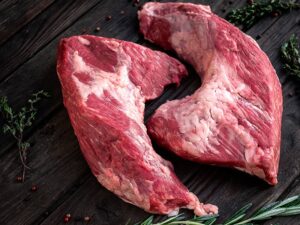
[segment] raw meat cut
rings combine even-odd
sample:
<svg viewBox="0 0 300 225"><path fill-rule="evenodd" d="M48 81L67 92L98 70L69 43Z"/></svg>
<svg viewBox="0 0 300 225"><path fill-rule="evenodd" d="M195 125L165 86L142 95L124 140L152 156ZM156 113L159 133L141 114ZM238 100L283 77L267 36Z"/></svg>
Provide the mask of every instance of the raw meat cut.
<svg viewBox="0 0 300 225"><path fill-rule="evenodd" d="M282 104L282 93L281 86L275 71L266 55L259 47L254 40L226 21L211 12L209 6L198 5L185 3L146 3L139 12L140 28L145 38L169 50L173 50L183 59L190 63L201 77L202 85L194 94L183 99L167 102L158 109L147 125L151 136L160 144L180 156L198 162L234 167L259 177L273 185L277 183L277 176L280 151Z"/></svg>
<svg viewBox="0 0 300 225"><path fill-rule="evenodd" d="M186 187L181 183L174 173L171 163L161 158L153 149L143 121L144 101L155 98L161 94L165 85L172 83L179 83L180 79L187 74L185 67L176 60L163 53L156 51L128 42L112 39L85 35L87 36L76 36L64 39L60 42L57 65L57 70L61 83L64 100L64 104L68 111L71 122L83 153L93 173L102 185L125 201L140 207L149 212L163 214L176 214L181 207L192 209L198 215L217 212L217 208L212 205L203 205L194 194L190 193Z"/></svg>

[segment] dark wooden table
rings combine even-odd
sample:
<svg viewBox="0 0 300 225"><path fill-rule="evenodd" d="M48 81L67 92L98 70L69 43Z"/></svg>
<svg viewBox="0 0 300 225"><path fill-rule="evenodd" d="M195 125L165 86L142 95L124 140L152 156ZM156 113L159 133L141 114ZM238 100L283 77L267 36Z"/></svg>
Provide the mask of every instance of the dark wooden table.
<svg viewBox="0 0 300 225"><path fill-rule="evenodd" d="M33 92L43 89L50 93L51 97L41 103L37 119L32 127L25 134L31 144L29 156L29 166L33 169L28 173L25 183L19 183L15 181L21 170L16 146L13 139L1 133L0 138L0 225L63 224L63 218L66 213L72 214L73 218L71 224L88 224L81 221L75 222L75 219L86 216L92 217L90 224L105 225L124 224L130 219L132 223L148 217L148 214L137 208L122 201L101 186L92 175L81 153L62 102L61 91L55 69L57 44L60 38L80 34L91 34L122 39L148 45L138 33L137 10L128 0L76 0L29 0L1 0L0 8L0 95L8 96L10 103L16 108L21 107ZM238 171L197 164L182 160L155 147L161 155L174 163L176 172L184 183L205 202L212 202L220 207L221 221L233 212L247 203L251 202L255 205L254 209L266 203L300 193L300 84L299 79L287 76L282 69L279 56L279 47L294 33L300 35L300 11L295 11L279 17L266 18L246 32L257 39L258 43L268 55L276 69L283 87L284 103L281 156L279 176L279 184L274 187L269 186L261 180ZM147 119L157 107L168 99L179 98L191 93L201 85L199 79L191 68L189 78L185 79L179 88L168 87L161 98L147 104L145 115ZM223 17L232 9L244 5L246 1L208 0L190 1L209 4L216 13ZM300 224L300 217L295 217L275 219L264 224ZM30 191L32 185L37 185L38 189L35 193ZM111 21L106 21L105 16L112 16ZM100 26L100 31L95 30Z"/></svg>

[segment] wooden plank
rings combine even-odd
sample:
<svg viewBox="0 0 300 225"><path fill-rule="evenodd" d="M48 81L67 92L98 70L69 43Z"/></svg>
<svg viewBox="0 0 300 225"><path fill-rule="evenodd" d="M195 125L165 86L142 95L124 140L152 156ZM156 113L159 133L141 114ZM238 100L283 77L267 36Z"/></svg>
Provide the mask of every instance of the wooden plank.
<svg viewBox="0 0 300 225"><path fill-rule="evenodd" d="M129 220L131 225L146 218L151 215L142 210L128 204L117 198L115 195L108 191L99 184L94 177L91 177L65 202L41 224L44 225L49 224L51 220L52 224L59 224L66 213L71 213L75 219L76 217L93 216L93 224L114 225L119 225L126 224ZM175 160L176 172L183 181L190 186L191 189L196 188L195 178L200 178L205 186L215 178L212 175L219 172L218 169L207 166L201 166L201 165L180 160L174 158L173 163ZM201 193L200 195L204 198L206 194ZM201 177L194 176L197 174L202 174ZM195 170L195 173L191 174L191 170ZM191 175L190 179L186 179L188 178L187 174ZM170 155L166 158L173 158ZM219 181L225 180L223 178Z"/></svg>
<svg viewBox="0 0 300 225"><path fill-rule="evenodd" d="M300 220L300 215L292 217L286 217L276 218L271 220L264 223L265 225L284 224L289 224L287 225L293 224L298 225ZM282 200L288 197L291 197L300 194L300 173L299 176L295 179L291 185L291 187L284 195L280 196L279 200ZM299 142L298 144L300 144Z"/></svg>
<svg viewBox="0 0 300 225"><path fill-rule="evenodd" d="M4 43L0 48L0 69L1 67L0 81L4 79L21 65L28 60L52 40L60 33L70 26L84 14L99 2L98 0L84 1L85 0L71 1L60 0L54 2L50 7L25 26L11 38Z"/></svg>
<svg viewBox="0 0 300 225"><path fill-rule="evenodd" d="M69 119L65 111L61 111L55 116L44 126L33 135L29 140L32 144L29 154L29 165L33 170L28 172L28 176L24 183L16 183L16 176L20 175L21 168L19 167L20 163L18 157L17 149L11 149L10 153L1 158L0 163L0 203L0 224L11 225L24 224L30 224L51 212L51 207L58 205L63 201L65 197L72 193L86 178L85 176L89 170L80 152L79 147L71 127L69 123L64 123ZM32 185L37 185L38 189L35 193L30 191Z"/></svg>
<svg viewBox="0 0 300 225"><path fill-rule="evenodd" d="M279 56L279 50L282 43L287 40L290 35L295 32L300 36L298 24L295 22L299 20L300 16L298 12L293 12L284 16L274 23L270 19L271 26L262 36L258 41L263 50L267 53L276 69L280 79L283 84L284 106L282 132L281 155L279 174L279 184L272 188L262 183L259 184L254 178L249 179L245 177L239 177L235 179L234 175L227 177L228 181L222 184L222 188L219 188L214 191L213 198L223 211L222 212L222 218L226 218L235 210L250 202L254 203L253 211L254 210L269 201L275 201L290 185L297 176L299 176L300 166L297 160L294 159L300 159L299 144L299 137L300 115L296 113L300 111L299 96L290 97L290 92L299 87L300 83L291 77L287 78L286 74L282 69L282 65ZM262 31L259 26L255 26L248 32L253 34L254 37ZM221 177L217 176L216 180Z"/></svg>
<svg viewBox="0 0 300 225"><path fill-rule="evenodd" d="M12 1L8 1L0 2L0 45L6 41L10 37L14 34L22 27L29 22L36 16L44 10L55 1L53 0L33 0L29 1L16 0Z"/></svg>
<svg viewBox="0 0 300 225"><path fill-rule="evenodd" d="M195 193L200 193L206 199L219 205L221 210L221 220L227 217L233 212L249 202L253 202L255 206L253 210L269 201L275 201L291 184L296 177L299 176L300 168L299 162L293 159L300 158L299 150L299 130L300 122L295 122L300 120L300 116L296 114L300 111L299 103L299 95L290 96L291 93L295 93L300 84L300 82L287 76L281 69L282 66L278 55L281 44L293 33L300 35L298 23L299 17L298 12L294 12L289 15L284 16L279 19L270 18L260 23L247 32L254 37L259 34L263 34L261 38L258 42L269 56L278 72L281 82L285 84L283 85L284 103L284 112L283 116L281 161L279 175L279 183L275 188L271 188L263 183L258 183L257 179L245 175L234 171L228 173L229 169L218 170L215 176L212 176L211 170L199 170L200 175L193 177L191 184L186 184L192 189L196 187ZM216 180L207 185L203 185L202 182L208 179ZM205 195L206 189L213 190L212 193ZM203 174L210 174L204 178ZM263 27L268 30L264 32ZM183 172L188 174L188 171Z"/></svg>
<svg viewBox="0 0 300 225"><path fill-rule="evenodd" d="M230 171L227 169L220 169L207 166L202 166L178 159L163 151L163 155L166 155L175 162L176 171L180 176L192 190L198 190L200 197L204 200L212 199L212 195L222 199L218 200L223 202L223 209L227 208L232 205L235 208L239 207L243 201L248 200L247 194L255 195L257 191L263 189L265 194L269 194L264 190L269 190L270 188L262 183L257 186L253 186L253 183L257 183L257 179L235 171ZM74 193L70 199L43 223L45 224L54 223L51 221L61 222L62 217L66 210L70 210L74 215L79 213L88 214L92 213L96 211L96 219L99 221L112 221L114 222L109 224L119 224L124 221L125 223L127 217L121 216L125 214L129 218L133 215L135 219L141 218L146 214L134 207L130 207L128 206L126 210L118 207L119 204L123 204L127 205L102 188L96 182L90 175L88 179L78 192ZM239 199L240 195L233 195L237 192L240 192L241 188L247 190L240 202L231 201L234 200ZM223 192L229 188L234 189L224 196ZM115 218L114 212L118 212L121 211L122 215ZM100 208L105 203L101 210L95 209L95 201ZM298 108L294 108L295 111L287 113L293 116ZM280 45L282 37L275 38ZM290 145L286 144L285 149L289 149ZM289 129L290 125L289 123L284 129ZM60 204L54 204L52 209L58 206ZM286 139L292 133L287 133ZM85 204L81 203L80 199L83 199ZM291 100L290 104L295 104L295 102ZM291 122L293 122L295 118L290 118ZM290 175L290 170L285 170ZM87 193L93 193L93 194L87 196ZM183 96L185 92L179 93ZM284 160L290 160L290 158L285 158ZM104 209L110 208L108 212ZM296 172L300 170L294 168ZM237 178L241 182L236 182ZM244 184L243 179L247 179ZM288 89L283 92L286 94ZM87 203L92 202L91 206ZM285 187L282 187L278 190L281 190ZM256 200L259 201L259 195ZM296 151L294 148L291 152ZM270 48L270 52L274 50ZM297 155L293 155L293 157L297 157ZM69 160L73 160L71 156ZM62 175L66 175L64 171ZM227 201L230 201L230 206ZM68 161L64 163L70 163ZM214 193L215 191L219 193Z"/></svg>
<svg viewBox="0 0 300 225"><path fill-rule="evenodd" d="M62 101L61 98L60 85L55 71L56 63L56 52L58 43L61 38L73 35L80 35L84 29L86 33L93 34L96 27L100 26L103 30L96 34L128 40L137 41L139 38L137 31L137 26L136 15L137 7L134 7L126 1L116 4L117 0L114 3L111 1L102 1L86 14L78 21L52 41L32 58L19 68L9 77L0 84L0 95L8 96L9 100L14 107L19 108L26 100L30 94L37 90L43 89L48 91L52 97L41 104L39 115L37 120L33 126L28 130L27 134L39 126L41 122L51 114L57 107L61 106ZM12 139L5 135L0 135L0 155L12 146L14 142ZM115 13L115 17L110 21L106 21L105 17L111 13L111 5L115 5L113 11ZM127 11L124 16L119 14L121 10ZM0 120L0 126L2 124Z"/></svg>
<svg viewBox="0 0 300 225"><path fill-rule="evenodd" d="M73 25L52 41L33 57L11 74L12 75L0 84L0 95L4 95L8 96L11 103L13 105L17 108L24 103L30 94L35 91L40 89L44 89L50 92L52 98L42 104L38 119L33 127L25 134L29 133L37 127L43 119L48 117L61 103L61 98L60 87L55 70L56 51L58 42L60 38L68 36L81 34L84 31L89 34L93 34L102 35L108 37L112 37L137 42L140 38L137 31L138 29L138 24L136 18L137 7L132 7L132 4L125 1L121 3L115 4L111 1L101 1L100 3ZM0 155L12 146L13 140L6 136L0 136ZM226 1L222 7L219 0L217 7L222 8L227 7L230 8L236 7L242 5L246 1L242 1L232 4L227 3L230 1ZM106 16L114 13L114 18L110 21L105 21ZM101 28L100 32L95 33L95 28L99 26ZM169 94L172 94L172 91L165 93L164 98ZM119 14L121 10L125 11L124 15ZM111 9L111 5L115 5L115 9ZM205 3L212 2L210 1L199 1ZM21 83L26 83L26 85L18 85Z"/></svg>
<svg viewBox="0 0 300 225"><path fill-rule="evenodd" d="M25 203L29 187L25 188L25 192L23 186L21 191L10 184L13 179L19 170L15 168L17 167L12 168L12 166L8 168L12 170L10 175L6 175L7 180L3 180L3 183L9 183L9 186L3 186L3 191L8 194L2 195L7 197L20 191L20 194L16 194L16 198L8 199L9 201L3 206L6 206L4 210L1 211L1 216L3 211L5 215L2 217L6 224L17 224L25 218L26 223L30 223L33 221L38 222L43 219L43 215L39 214L45 214L48 210L48 214L55 207L59 206L58 200L54 198L60 198L61 195L65 197L64 191L66 190L73 189L74 180L80 179L85 176L80 173L73 173L74 176L71 183L65 184L58 182L51 176L46 178L50 181L45 185L43 185L44 192L49 193L50 192L53 198L49 200L44 193L40 196L44 201L42 207L39 198L30 200L30 205L28 206L29 202L24 205L23 201L25 198ZM57 173L57 170L55 168L64 168L63 166L70 163L69 162L62 160L57 163L54 168L49 167L50 165L53 166L50 159L45 168L43 168L43 174L48 174ZM0 159L3 159L3 162L14 162L16 166L17 164L16 156L14 152L5 155ZM67 177L71 171L75 170L74 166L75 165L71 163L70 169L65 170L65 168L59 177ZM42 183L38 176L34 176L30 178L30 183ZM54 121L59 121L58 123L62 126L70 126L62 122L55 116ZM56 186L50 191L48 185L50 183L54 183L61 186ZM52 105L50 100L45 102L41 107L47 109L46 105ZM71 157L67 159L72 162L79 155L75 154ZM9 215L13 215L16 210L19 214L18 218L14 218ZM60 139L64 140L64 137L56 137L52 140ZM24 192L26 196L23 200L22 195L23 196ZM135 11L132 17L135 20ZM40 57L36 62L42 61ZM13 207L6 207L11 204ZM65 130L64 128L60 127L61 130ZM60 99L55 99L56 101L60 101ZM65 145L69 145L68 141ZM39 151L34 149L31 151ZM34 81L31 85L34 86ZM39 141L44 142L44 139ZM4 173L8 172L5 169ZM38 70L39 70L43 67L41 66ZM73 131L69 128L71 133ZM0 199L4 202L6 200ZM26 79L22 82L25 83ZM49 83L45 84L49 86ZM56 96L52 96L53 99ZM34 160L31 162L34 164ZM56 87L59 88L59 85ZM96 185L99 187L99 184ZM88 173L90 176L92 175ZM128 205L124 203L126 206ZM136 10L135 8L132 9ZM110 194L109 192L106 193ZM14 207L18 206L17 208Z"/></svg>
<svg viewBox="0 0 300 225"><path fill-rule="evenodd" d="M58 209L59 215L52 216L47 220L50 221L55 221L55 223L60 223L58 222L62 220L63 214L62 210ZM91 195L92 199L90 198L86 201L89 203L88 205L90 205L93 207L96 205L101 205L102 203L95 203L95 199L98 199L98 197L94 197L97 196L98 196L97 194L93 194ZM109 220L105 222L103 222L103 218L100 217L98 221L101 221L102 223L113 224L118 224L120 220L121 221L122 221L121 218L116 218L114 215L114 220ZM79 214L79 213L75 211L78 210L77 211L82 208L74 207L74 205L78 206L78 204L73 202L72 202L70 206L68 206L72 208L64 211L64 213L75 210L74 215ZM81 202L81 200L83 197L81 194L77 195L76 193L76 200L73 201L76 201ZM101 190L101 194L98 195L100 195L99 198L99 201L104 202L106 202L106 199L102 201L100 198L100 196L102 196L102 188ZM90 193L91 186L93 186L89 183L87 186ZM138 212L142 212L139 209L138 211L132 214L134 215L139 214ZM119 203L117 205L121 204L125 204L119 200L118 199ZM88 209L85 209L85 211L89 211L90 207L88 206ZM119 215L124 215L125 214L128 215L128 213L122 213ZM184 168L188 168L186 165ZM137 219L137 216L133 217ZM95 181L91 181L89 182L93 182ZM82 203L85 205L86 205L88 204L86 204ZM144 215L144 212L143 214L140 215ZM123 220L124 218L124 216L123 216ZM147 110L148 112L148 107ZM125 219L127 218L126 216Z"/></svg>
<svg viewBox="0 0 300 225"><path fill-rule="evenodd" d="M289 91L298 85L291 79L289 86L285 83L283 91L285 99L283 122L283 130L282 153L279 177L280 183L275 187L271 187L256 178L234 170L221 168L215 168L208 166L204 166L181 160L167 152L159 151L165 158L170 159L174 163L177 174L193 192L194 192L204 201L215 203L220 206L221 214L221 220L229 216L234 211L249 202L253 202L255 206L253 210L267 202L276 199L290 186L293 181L299 174L299 163L293 158L299 158L300 154L297 150L299 143L294 142L300 139L295 131L299 130L299 125L294 121L300 121L300 117L294 114L298 111L300 107L296 100L287 99ZM140 220L144 214L139 210L133 213L131 211L135 207L130 207L126 213L127 217L124 218L124 208L119 216L111 213L111 216L107 216L105 222L95 205L101 204L106 198L101 194L97 195L96 193L103 193L101 188L91 196L89 197L86 194L96 180L88 180L85 185L53 213L43 224L47 224L50 220L58 222L65 212L70 212L76 215L85 210L90 214L95 214L95 224L100 221L109 224L125 224L130 215L135 215L133 222ZM261 24L256 27L260 28L264 26L273 30L274 36L263 35L259 42L275 64L275 68L279 69L278 54L274 54L289 34L288 33L294 31L295 27L295 21L300 19L296 12L278 19L276 23L271 19L269 24ZM263 30L254 28L250 32L254 35L260 34ZM93 204L81 204L80 198L88 198L85 202L90 202ZM278 73L281 79L285 79L285 75L282 71L278 70ZM120 212L119 208L111 208L107 206L111 212ZM114 206L114 198L109 201ZM123 204L120 199L118 204Z"/></svg>
<svg viewBox="0 0 300 225"><path fill-rule="evenodd" d="M90 177L85 184L81 186L77 192L70 199L67 204L62 205L41 224L44 225L50 224L50 220L52 224L61 224L63 220L65 214L71 213L73 220L78 220L79 223L83 221L83 217L88 216L92 218L91 224L112 225L124 225L131 217L131 225L134 222L138 222L139 218L144 218L149 215L141 210L139 210L135 207L131 207L126 203L118 199L113 193L109 192L102 187L100 185L94 177ZM87 193L84 195L83 193Z"/></svg>
<svg viewBox="0 0 300 225"><path fill-rule="evenodd" d="M35 54L42 47L50 41L59 33L71 24L83 13L97 3L97 0L89 1L72 1L66 2L61 0L55 2L45 11L38 16L31 22L22 28L19 32L0 47L0 67L2 71L0 75L0 81L9 75L13 71ZM220 0L219 4L214 6L220 13L222 17L227 11ZM217 9L221 7L223 9Z"/></svg>

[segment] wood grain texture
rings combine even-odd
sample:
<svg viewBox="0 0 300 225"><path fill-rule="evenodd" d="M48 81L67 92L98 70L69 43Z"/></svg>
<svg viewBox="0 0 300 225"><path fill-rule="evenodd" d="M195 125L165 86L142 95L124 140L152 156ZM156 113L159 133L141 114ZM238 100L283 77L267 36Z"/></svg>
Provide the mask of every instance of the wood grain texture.
<svg viewBox="0 0 300 225"><path fill-rule="evenodd" d="M281 224L283 225L287 224L288 225L293 224L298 225L300 220L300 216L295 216L293 217L286 217L276 218L270 221L265 222L264 224L267 225ZM300 173L299 175L293 182L287 192L286 192L278 199L280 200L297 195L299 195L300 191Z"/></svg>
<svg viewBox="0 0 300 225"><path fill-rule="evenodd" d="M17 156L17 149L13 148L10 153L1 158L0 165L0 203L0 224L6 225L27 224L31 224L42 219L51 212L51 206L54 207L60 204L62 200L71 193L82 181L86 179L84 175L88 174L88 168L80 152L78 144L69 123L64 122L69 119L65 111L61 111L48 121L46 125L35 133L29 140L32 145L29 150L29 157L30 159L28 164L31 170L27 172L27 177L24 183L16 183L16 177L20 175L21 170L19 160ZM37 185L38 189L35 193L30 191L32 185Z"/></svg>
<svg viewBox="0 0 300 225"><path fill-rule="evenodd" d="M53 97L43 105L49 105L48 109L42 105L40 115L35 125L29 130L29 134L37 126L39 126L39 122L48 117L54 109L58 107L61 103L61 96L58 81L55 70L57 45L60 38L73 35L78 35L84 33L100 35L132 41L137 41L141 39L137 32L138 28L138 24L136 18L137 7L132 7L132 4L125 1L120 4L115 4L111 1L100 2L100 3L69 28L62 33L15 71L6 79L0 83L0 95L4 95L9 96L9 100L16 108L20 107L32 92L36 91L36 89L44 89L50 92ZM0 136L0 155L12 146L13 140L6 136ZM230 1L224 1L223 5L217 0L216 10L222 11L223 7L233 8L244 4L243 0L233 4L229 4ZM105 16L114 14L113 18L110 22L105 21ZM100 32L95 33L95 28L99 26L101 28ZM213 3L213 1L200 1L203 3ZM112 11L111 7L112 4L117 6ZM121 10L125 11L124 15L119 14ZM13 51L18 51L18 45L16 47ZM101 11L102 16L99 16L99 11ZM6 53L4 58L9 58ZM19 85L23 83L27 85ZM13 90L19 90L17 92Z"/></svg>
<svg viewBox="0 0 300 225"><path fill-rule="evenodd" d="M97 34L109 37L114 37L126 40L137 41L139 38L137 31L137 25L136 15L137 7L134 7L126 1L122 2L122 4L117 4L116 5L111 13L111 1L101 1L90 11L83 16L69 28L60 34L33 57L21 66L6 79L0 83L0 95L8 96L10 103L17 108L23 105L30 94L37 90L43 89L48 91L52 97L41 104L39 115L37 120L33 126L29 129L27 133L31 133L36 127L40 126L40 123L62 104L60 86L56 72L56 54L58 42L61 38L73 35L79 35L83 33L95 34L94 30L99 25L102 29ZM14 141L5 135L0 135L0 155L12 146ZM106 16L112 14L114 11L116 17L109 21L104 20ZM127 11L125 15L120 15L121 10ZM101 12L101 16L99 16L99 12Z"/></svg>
<svg viewBox="0 0 300 225"><path fill-rule="evenodd" d="M0 81L6 78L10 74L33 56L59 34L66 29L76 21L80 19L80 17L88 11L100 1L94 0L87 1L83 0L71 1L59 0L55 2L46 10L39 15L32 21L25 26L12 37L3 44L0 48L0 68L2 68L0 76Z"/></svg>
<svg viewBox="0 0 300 225"><path fill-rule="evenodd" d="M292 158L299 158L300 156L295 147L287 141L283 141L282 151L281 170L279 175L280 183L275 188L271 188L267 185L258 179L230 169L214 168L207 166L201 166L177 159L165 153L166 158L171 159L174 163L176 171L179 176L193 192L197 193L200 199L218 204L222 213L221 219L225 218L233 212L250 201L255 204L254 210L267 202L275 200L282 195L291 184L295 178L299 173L299 163ZM278 54L272 54L277 51L281 44L286 39L285 35L277 35L271 39L267 36L263 36L259 42L262 46L266 50L272 61L276 62L279 69ZM272 19L267 23L260 24L260 29L255 30L254 27L250 32L254 35L258 35L262 31L261 27L272 28L277 33L286 34L294 25L295 20L290 23L286 23L286 18L278 19L278 27ZM79 197L89 190L84 188L76 192L73 197L61 206L49 219L45 220L45 224L51 220L61 217L61 211L78 211L78 208L73 206L79 204ZM295 141L300 137L295 135L295 130L299 129L298 125L292 126L285 117L289 112L285 110L284 117L285 124L283 128L283 140L288 140L292 133ZM85 208L92 212L98 202L91 198L92 204ZM123 214L121 214L119 221L114 215L109 224L120 224ZM292 110L298 109L294 99L291 106L284 106ZM135 221L140 220L138 212L135 217ZM285 78L285 74L279 71L280 77ZM285 23L285 32L282 28L282 23ZM292 14L294 19L297 20L296 14ZM297 86L294 81L290 84ZM293 118L298 122L300 118ZM282 162L291 162L290 165ZM95 218L96 224L100 221ZM188 179L186 174L189 174L190 178ZM99 198L100 203L103 198ZM126 220L122 221L125 225ZM92 181L88 181L92 185Z"/></svg>
<svg viewBox="0 0 300 225"><path fill-rule="evenodd" d="M11 1L5 1L1 2L0 13L0 45L6 41L10 37L14 34L23 26L48 7L55 0L33 0L29 1L17 0Z"/></svg>
<svg viewBox="0 0 300 225"><path fill-rule="evenodd" d="M30 154L30 165L34 169L25 184L16 184L14 180L19 171L16 149L12 147L13 141L6 136L0 135L0 175L0 197L0 224L63 224L63 215L70 212L74 217L92 216L92 224L125 224L130 218L132 223L145 218L149 215L137 208L122 201L101 186L91 174L82 156L65 112L62 108L62 102L59 83L55 71L55 62L56 48L58 41L61 37L84 33L100 35L132 41L155 48L156 47L143 40L138 34L138 26L136 16L137 7L133 7L130 1L101 1L86 13L82 12L88 8L85 4L79 7L75 4L65 3L66 10L74 9L81 17L77 19L72 13L62 10L57 12L57 19L44 17L45 21L41 23L34 20L29 24L40 24L41 32L34 28L39 37L32 36L22 39L22 35L15 34L16 42L22 40L31 44L32 48L26 48L31 54L23 52L25 59L16 62L17 68L11 75L0 84L0 95L8 95L12 105L19 107L33 91L40 89L48 90L53 96L41 104L37 122L27 134L31 143L35 143ZM297 23L300 18L299 13L295 12L277 18L266 18L252 28L247 33L254 37L261 36L258 41L269 56L283 84L284 102L282 145L279 179L279 184L273 188L256 178L235 170L202 165L185 161L154 145L155 149L165 158L171 160L174 164L176 172L183 182L204 201L220 205L221 219L225 218L235 210L249 202L253 202L256 208L266 203L288 195L299 194L299 181L300 165L296 159L300 158L299 148L300 144L300 96L299 87L300 83L296 78L289 77L282 71L278 53L278 49L283 41L287 40L291 33L299 33L299 27ZM194 92L200 85L200 80L193 69L189 67L190 76L183 81L178 89L173 86L167 87L163 95L159 98L147 104L145 115L146 120L159 105L170 99L181 98ZM209 3L217 14L224 16L233 8L243 5L246 1L194 1L189 2ZM280 224L298 224L299 217L279 219ZM40 186L38 192L32 194L29 190L32 184ZM21 43L11 47L11 51L18 51L19 46L25 46ZM35 19L40 18L53 8L57 2ZM50 29L44 29L46 24L57 30L52 34ZM111 15L113 20L105 21L106 15ZM100 33L93 32L97 26L101 27ZM81 220L70 224L84 224ZM121 10L125 11L124 15L119 14Z"/></svg>

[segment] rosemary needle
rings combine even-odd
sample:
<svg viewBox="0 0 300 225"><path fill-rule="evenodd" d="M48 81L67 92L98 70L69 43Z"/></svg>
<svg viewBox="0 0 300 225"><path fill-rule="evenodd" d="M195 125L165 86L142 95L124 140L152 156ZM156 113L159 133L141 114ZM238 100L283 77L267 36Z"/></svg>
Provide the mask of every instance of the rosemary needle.
<svg viewBox="0 0 300 225"><path fill-rule="evenodd" d="M271 203L257 210L256 212L249 216L247 216L247 211L252 207L251 203L241 208L222 224L217 225L250 225L258 224L257 222L262 221L268 220L274 217L283 216L291 216L300 214L300 195L297 196L293 196L281 201ZM144 221L140 223L134 225L179 225L177 224L184 225L214 225L217 220L218 215L205 216L201 217L195 216L190 219L186 219L183 214L179 214L179 215L171 217L163 221L157 223L153 223L153 216L151 216Z"/></svg>

